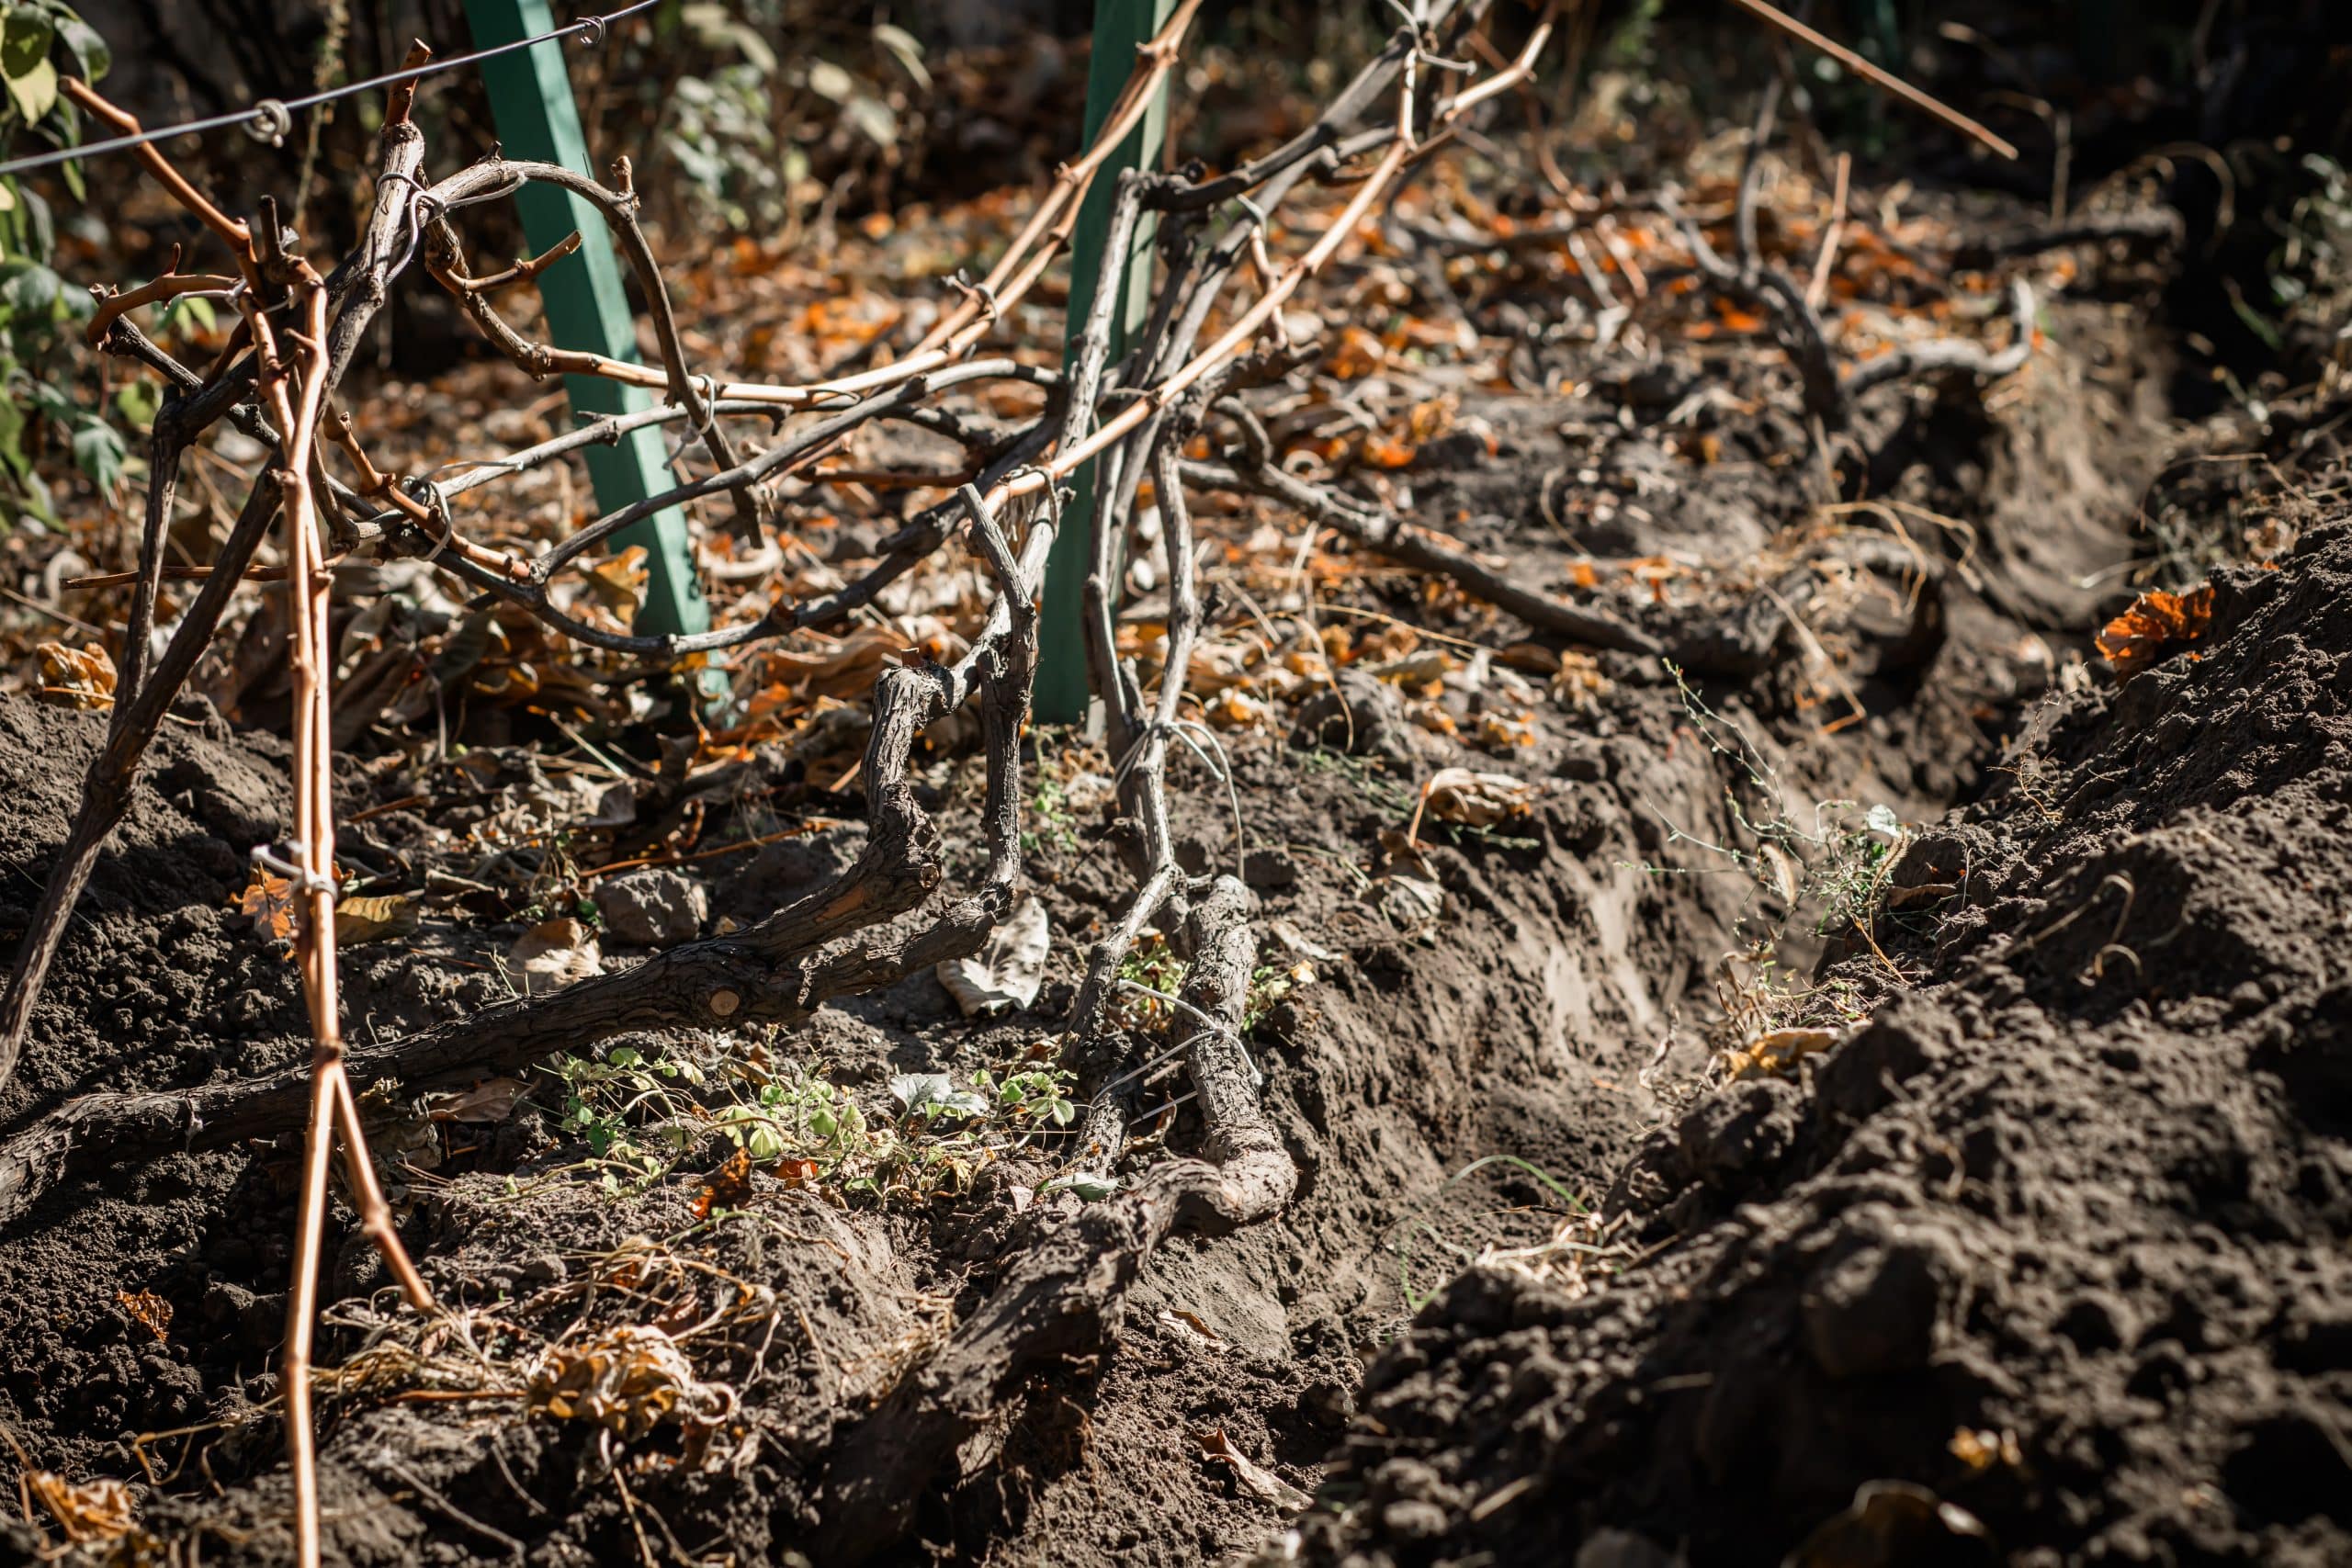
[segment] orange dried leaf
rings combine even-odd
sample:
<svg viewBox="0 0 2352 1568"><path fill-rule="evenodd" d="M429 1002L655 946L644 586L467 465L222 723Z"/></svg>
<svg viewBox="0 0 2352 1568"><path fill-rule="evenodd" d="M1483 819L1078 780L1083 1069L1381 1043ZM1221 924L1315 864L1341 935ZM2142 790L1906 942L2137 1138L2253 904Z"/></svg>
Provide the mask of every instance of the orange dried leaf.
<svg viewBox="0 0 2352 1568"><path fill-rule="evenodd" d="M297 924L294 886L290 879L274 874L257 866L254 868L253 880L241 895L239 909L268 941L292 941Z"/></svg>
<svg viewBox="0 0 2352 1568"><path fill-rule="evenodd" d="M738 1148L714 1175L711 1184L704 1188L692 1204L692 1213L696 1219L707 1219L715 1209L741 1208L748 1203L752 1194L751 1180L752 1166L748 1149Z"/></svg>
<svg viewBox="0 0 2352 1568"><path fill-rule="evenodd" d="M135 1514L135 1502L126 1484L116 1479L103 1477L77 1484L46 1470L27 1470L24 1474L25 1486L58 1523L69 1542L76 1546L99 1544L117 1540L131 1529Z"/></svg>
<svg viewBox="0 0 2352 1568"><path fill-rule="evenodd" d="M585 584L593 597L626 628L631 627L649 578L648 552L644 547L632 545L610 558L589 569L585 575Z"/></svg>
<svg viewBox="0 0 2352 1568"><path fill-rule="evenodd" d="M2127 678L2156 661L2170 645L2196 640L2207 632L2212 611L2212 589L2209 582L2180 595L2158 590L2141 594L2128 609L2107 624L2096 639L2097 649L2120 677Z"/></svg>
<svg viewBox="0 0 2352 1568"><path fill-rule="evenodd" d="M174 1309L169 1303L152 1292L118 1291L118 1302L130 1316L152 1333L159 1343L166 1340Z"/></svg>
<svg viewBox="0 0 2352 1568"><path fill-rule="evenodd" d="M1358 380L1382 368L1385 362L1385 350L1378 337L1363 327L1351 325L1343 330L1340 342L1327 357L1324 368L1328 374L1340 380Z"/></svg>
<svg viewBox="0 0 2352 1568"><path fill-rule="evenodd" d="M37 646L41 666L41 695L84 710L112 706L118 673L105 648L93 641L77 649L51 640Z"/></svg>

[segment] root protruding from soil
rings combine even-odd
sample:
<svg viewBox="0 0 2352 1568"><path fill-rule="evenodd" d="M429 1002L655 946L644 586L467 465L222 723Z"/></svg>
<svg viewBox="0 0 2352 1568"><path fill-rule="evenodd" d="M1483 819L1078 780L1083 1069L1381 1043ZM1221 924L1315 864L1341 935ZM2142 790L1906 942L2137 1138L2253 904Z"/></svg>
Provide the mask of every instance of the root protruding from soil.
<svg viewBox="0 0 2352 1568"><path fill-rule="evenodd" d="M1148 1256L1173 1233L1216 1235L1264 1221L1286 1204L1297 1182L1296 1165L1264 1117L1238 1034L1258 948L1249 923L1256 900L1237 878L1220 875L1191 911L1187 939L1193 956L1182 992L1186 1017L1201 1022L1187 1055L1205 1128L1202 1159L1173 1159L1154 1168L1132 1189L1087 1204L1027 1246L976 1314L842 1442L830 1468L817 1560L847 1564L862 1562L903 1539L935 1479L965 1441L998 1415L1028 1378L1056 1364L1084 1363L1107 1353L1119 1329L1126 1292Z"/></svg>

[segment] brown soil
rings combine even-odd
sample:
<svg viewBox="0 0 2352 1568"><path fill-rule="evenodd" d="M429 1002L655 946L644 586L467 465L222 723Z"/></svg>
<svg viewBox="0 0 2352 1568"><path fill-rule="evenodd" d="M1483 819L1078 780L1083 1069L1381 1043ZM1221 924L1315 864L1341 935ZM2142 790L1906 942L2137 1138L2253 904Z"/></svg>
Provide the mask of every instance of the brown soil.
<svg viewBox="0 0 2352 1568"><path fill-rule="evenodd" d="M1268 960L1287 931L1333 956L1252 1034L1268 1113L1301 1169L1298 1196L1269 1224L1158 1251L1126 1292L1108 1346L1017 1388L922 1500L901 1562L1194 1563L1253 1551L1369 1562L1771 1561L1878 1480L1932 1486L2025 1561L2342 1559L2351 1419L2339 1248L2347 1215L2344 858L2349 532L2317 528L2280 571L2228 574L2204 660L2047 696L2098 607L2080 580L2128 557L2132 505L2161 464L2154 344L2118 300L2052 304L2052 347L1997 412L1960 389L1872 416L1872 489L1966 522L1974 538L1928 538L1932 581L1853 556L1848 531L1810 529L1796 432L1767 405L1701 414L1726 460L1668 461L1645 387L1486 408L1501 452L1425 457L1415 500L1430 519L1555 582L1573 557L1696 546L1713 562L1691 604L1652 613L1674 635L1747 602L1768 655L1694 688L1621 657L1593 712L1560 711L1512 769L1547 783L1536 814L1492 833L1428 832L1445 905L1434 927L1400 931L1363 885L1431 765L1495 760L1405 726L1356 687L1353 725L1245 741L1233 758ZM402 1231L443 1301L471 1312L470 1347L383 1313L364 1242L333 1260L326 1359L346 1369L322 1445L331 1546L352 1563L791 1560L820 1524L829 1462L883 1396L1081 1201L1011 1162L920 1208L840 1201L756 1175L744 1202L706 1222L693 1209L725 1145L698 1149L645 1190L611 1192L566 1174L582 1154L544 1077L518 1113L404 1182ZM288 1143L161 1159L62 1184L0 1238L0 1421L49 1469L139 1479L145 1537L220 1560L282 1562L290 1548L271 1363L284 1303L293 1146ZM281 746L197 715L171 730L65 943L0 1134L79 1093L250 1076L299 1057L296 976L227 908L284 796ZM1924 819L1974 803L1909 840L1884 906L1861 953L1833 942L1819 994L1871 1016L1798 1076L1698 1086L1720 959L1775 931L1799 953L1805 926L1758 857L1758 824L1815 819L1821 799ZM879 1119L893 1075L1012 1064L1069 1010L1082 934L1115 911L1127 881L1085 824L1034 866L1058 933L1051 980L1026 1013L968 1025L928 976L834 1009L788 1038L645 1041L689 1059L762 1049L814 1062ZM714 1432L666 1423L629 1438L466 1393L447 1369L605 1341L650 1322L681 1337L695 1384L741 1400ZM101 718L0 703L0 935L20 924L65 827ZM390 1035L490 1000L506 931L435 930L350 960L350 1032ZM714 878L719 908L770 909L838 864L856 830L835 829ZM1806 609L1838 675L1828 685L1770 606L1759 548L1782 570L1829 559L1858 591ZM1642 504L1563 528L1545 494L1565 454ZM1202 865L1232 852L1222 789L1182 763L1186 855ZM1400 594L1386 609L1499 645L1524 630L1474 606L1432 610ZM1965 1561L1975 1540L1915 1537L1815 1562ZM394 864L423 824L393 810L354 835L353 854ZM1317 1499L1302 1516L1204 1449L1219 1431L1232 1450ZM974 805L944 765L933 776L950 842L970 839ZM1959 1517L1896 1500L1873 1512L1951 1538ZM1135 1157L1193 1147L1199 1129L1182 1108ZM170 1308L160 1336L131 1311L142 1291ZM29 1530L0 1525L0 1560L32 1552ZM409 787L351 773L353 804ZM1971 1465L1952 1439L1983 1429L1992 1458Z"/></svg>
<svg viewBox="0 0 2352 1568"><path fill-rule="evenodd" d="M1325 1495L1346 1505L1308 1529L1312 1560L1363 1563L1501 1560L1598 1562L2342 1562L2352 1550L2352 1336L2342 1243L2352 1224L2346 818L2352 525L2316 528L2278 571L2225 571L2207 656L2045 705L2008 754L2002 786L1912 842L1887 880L1929 895L1878 924L1884 954L1841 958L1829 972L1886 994L1866 1028L1792 1080L1765 1077L1707 1098L1645 1142L1608 1208L1654 1253L1589 1294L1493 1267L1465 1271L1375 1365ZM1838 1517L1866 1485L1908 1481L1966 1510L1975 1527L1883 1498L1868 1529Z"/></svg>

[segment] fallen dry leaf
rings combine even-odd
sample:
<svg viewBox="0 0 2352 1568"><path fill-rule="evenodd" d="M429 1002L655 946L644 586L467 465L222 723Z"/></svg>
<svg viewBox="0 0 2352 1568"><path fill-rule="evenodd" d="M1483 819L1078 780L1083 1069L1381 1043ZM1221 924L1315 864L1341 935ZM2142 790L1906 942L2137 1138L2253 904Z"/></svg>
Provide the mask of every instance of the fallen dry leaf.
<svg viewBox="0 0 2352 1568"><path fill-rule="evenodd" d="M1727 1076L1734 1079L1786 1072L1806 1056L1829 1050L1838 1043L1838 1035L1831 1030L1792 1028L1768 1032L1755 1036L1743 1046L1727 1054L1724 1062Z"/></svg>
<svg viewBox="0 0 2352 1568"><path fill-rule="evenodd" d="M938 964L935 973L966 1017L988 1017L1029 1005L1038 996L1051 943L1050 925L1044 905L1033 896L1024 896L1003 922L989 934L978 953Z"/></svg>
<svg viewBox="0 0 2352 1568"><path fill-rule="evenodd" d="M1401 829L1384 829L1379 838L1385 863L1383 873L1363 892L1396 929L1409 934L1424 929L1435 921L1444 904L1443 886L1426 857L1423 846Z"/></svg>
<svg viewBox="0 0 2352 1568"><path fill-rule="evenodd" d="M2108 623L2096 638L2097 649L2121 678L2127 678L2156 661L2170 645L2198 639L2206 634L2212 612L2212 590L2210 582L2179 595L2159 590L2141 594L2127 610Z"/></svg>
<svg viewBox="0 0 2352 1568"><path fill-rule="evenodd" d="M1440 682L1449 673L1463 668L1462 661L1441 649L1431 648L1417 650L1398 658L1366 666L1366 671L1376 679L1411 688L1426 687Z"/></svg>
<svg viewBox="0 0 2352 1568"><path fill-rule="evenodd" d="M348 897L338 900L336 907L335 938L338 948L409 935L418 927L420 913L411 898L399 895Z"/></svg>
<svg viewBox="0 0 2352 1568"><path fill-rule="evenodd" d="M1235 1448L1221 1427L1197 1438L1204 1460L1227 1465L1244 1492L1288 1513L1306 1508L1311 1500L1308 1495L1250 1459Z"/></svg>
<svg viewBox="0 0 2352 1568"><path fill-rule="evenodd" d="M2243 531L2249 558L2255 561L2267 564L2292 552L2300 539L2301 528L2296 523L2282 515L2272 514Z"/></svg>
<svg viewBox="0 0 2352 1568"><path fill-rule="evenodd" d="M1222 1348L1226 1341L1195 1314L1188 1310L1162 1308L1157 1314L1158 1322L1182 1337L1196 1338L1209 1348Z"/></svg>
<svg viewBox="0 0 2352 1568"><path fill-rule="evenodd" d="M1950 1452L1975 1473L1981 1473L1999 1463L2016 1469L2023 1468L2024 1457L2014 1433L2008 1430L1973 1429L1964 1427L1956 1430L1947 1446Z"/></svg>
<svg viewBox="0 0 2352 1568"><path fill-rule="evenodd" d="M292 881L255 866L252 881L240 896L239 912L250 919L266 941L292 941L296 930L297 915Z"/></svg>
<svg viewBox="0 0 2352 1568"><path fill-rule="evenodd" d="M2002 1558L1984 1525L1972 1514L1925 1487L1901 1481L1882 1480L1863 1483L1849 1507L1821 1524L1784 1560L1789 1568L1889 1568L1923 1562L1953 1564L1981 1563L1989 1568Z"/></svg>
<svg viewBox="0 0 2352 1568"><path fill-rule="evenodd" d="M1439 770L1424 787L1424 803L1430 817L1475 828L1487 828L1530 810L1539 792L1537 784L1505 774L1476 772L1460 766Z"/></svg>
<svg viewBox="0 0 2352 1568"><path fill-rule="evenodd" d="M1204 703L1203 710L1210 724L1221 730L1249 729L1263 727L1271 721L1271 711L1263 702L1238 690L1227 690Z"/></svg>
<svg viewBox="0 0 2352 1568"><path fill-rule="evenodd" d="M426 1115L430 1120L478 1124L494 1123L507 1119L529 1087L524 1080L509 1077L496 1077L466 1090L430 1096L424 1102Z"/></svg>
<svg viewBox="0 0 2352 1568"><path fill-rule="evenodd" d="M595 935L583 922L569 917L545 921L525 932L509 950L508 960L526 979L526 989L543 989L594 976L602 972L601 953Z"/></svg>
<svg viewBox="0 0 2352 1568"><path fill-rule="evenodd" d="M1488 750L1503 752L1532 746L1537 739L1532 714L1526 710L1506 713L1488 709L1478 714L1476 724L1476 740Z"/></svg>
<svg viewBox="0 0 2352 1568"><path fill-rule="evenodd" d="M1385 362L1386 351L1378 337L1361 326L1348 325L1324 362L1323 369L1335 378L1345 381L1358 380L1380 369Z"/></svg>
<svg viewBox="0 0 2352 1568"><path fill-rule="evenodd" d="M733 1209L744 1207L753 1194L751 1180L752 1168L749 1150L739 1147L714 1175L711 1183L703 1188L692 1204L692 1213L697 1220L708 1218L715 1209Z"/></svg>
<svg viewBox="0 0 2352 1568"><path fill-rule="evenodd" d="M1444 895L1441 885L1429 879L1398 873L1376 880L1369 891L1382 911L1398 930L1409 933L1422 930L1434 922L1442 909Z"/></svg>
<svg viewBox="0 0 2352 1568"><path fill-rule="evenodd" d="M527 1382L527 1408L534 1415L587 1421L626 1438L639 1438L662 1423L712 1426L732 1414L737 1396L727 1385L700 1381L679 1345L667 1334L649 1325L623 1325L586 1341L550 1346L532 1369Z"/></svg>
<svg viewBox="0 0 2352 1568"><path fill-rule="evenodd" d="M152 1333L159 1343L166 1340L173 1315L172 1304L153 1292L118 1291L118 1301L130 1316Z"/></svg>
<svg viewBox="0 0 2352 1568"><path fill-rule="evenodd" d="M1590 713L1599 713L1600 700L1612 690L1611 683L1590 656L1570 650L1563 653L1552 679L1554 696L1563 705Z"/></svg>
<svg viewBox="0 0 2352 1568"><path fill-rule="evenodd" d="M130 1530L135 1516L135 1502L124 1483L107 1477L77 1483L45 1470L28 1470L23 1473L26 1486L60 1526L69 1542L78 1546L110 1542Z"/></svg>
<svg viewBox="0 0 2352 1568"><path fill-rule="evenodd" d="M625 627L631 627L649 578L648 551L644 547L632 545L610 558L589 569L583 579L594 598Z"/></svg>
<svg viewBox="0 0 2352 1568"><path fill-rule="evenodd" d="M90 643L78 649L52 641L39 644L37 650L41 661L41 694L79 709L108 707L113 704L118 674L110 658L100 644Z"/></svg>

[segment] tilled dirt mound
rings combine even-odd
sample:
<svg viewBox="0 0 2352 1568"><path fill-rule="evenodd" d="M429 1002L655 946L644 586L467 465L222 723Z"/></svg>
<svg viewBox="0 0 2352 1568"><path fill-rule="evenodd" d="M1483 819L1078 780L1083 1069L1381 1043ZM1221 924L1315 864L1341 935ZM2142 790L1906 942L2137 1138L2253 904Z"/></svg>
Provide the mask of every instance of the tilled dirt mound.
<svg viewBox="0 0 2352 1568"><path fill-rule="evenodd" d="M1303 1534L1306 1558L1353 1565L1487 1562L1855 1564L2105 1562L2342 1563L2352 1551L2352 523L2312 529L2281 570L2222 572L2209 636L2120 687L2052 699L2010 752L2003 788L1913 842L1892 869L1873 952L1839 960L1835 976L1886 994L1868 1025L1792 1077L1751 1077L1710 1096L1646 1143L1609 1204L1646 1258L1589 1292L1492 1266L1463 1274L1369 1371L1360 1416Z"/></svg>

